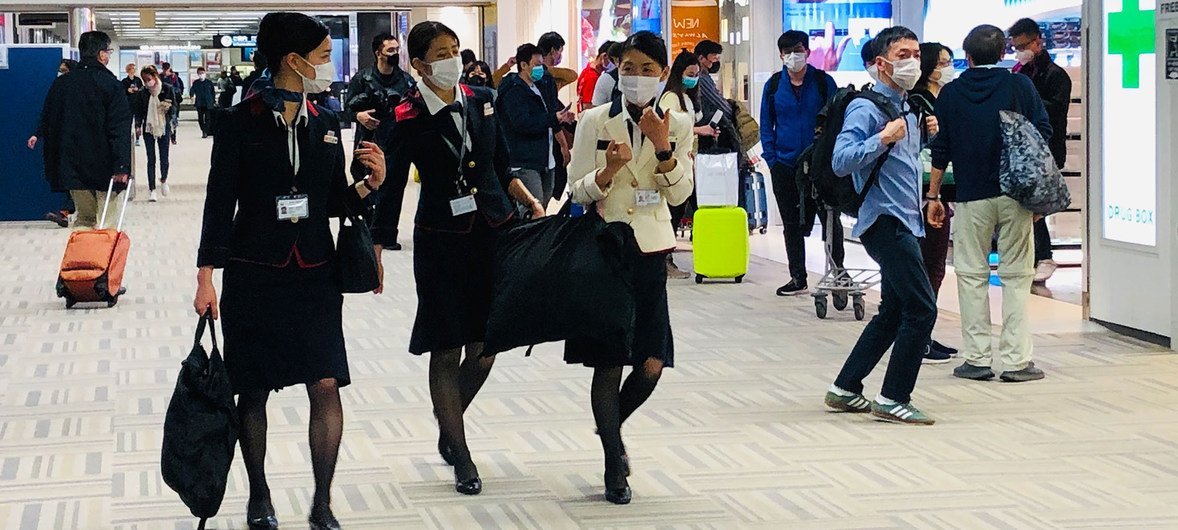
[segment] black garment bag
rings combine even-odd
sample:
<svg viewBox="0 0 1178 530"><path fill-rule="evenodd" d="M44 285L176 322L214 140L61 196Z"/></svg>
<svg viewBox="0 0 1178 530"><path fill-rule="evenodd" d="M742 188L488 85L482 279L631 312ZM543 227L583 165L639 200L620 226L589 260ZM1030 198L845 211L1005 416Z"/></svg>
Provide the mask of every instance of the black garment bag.
<svg viewBox="0 0 1178 530"><path fill-rule="evenodd" d="M215 329L210 310L199 322L192 351L182 364L176 386L165 417L161 461L161 470L165 483L177 493L190 510L193 516L200 518L199 528L203 530L207 519L216 515L222 502L239 432L239 422L233 394L223 361L218 348ZM213 347L210 355L201 344L206 325L211 329Z"/></svg>
<svg viewBox="0 0 1178 530"><path fill-rule="evenodd" d="M632 228L624 223L606 223L591 206L585 215L576 218L559 215L518 224L503 233L500 237L496 260L494 295L487 326L484 355L492 355L520 347L584 337L589 337L611 346L610 351L630 352L633 337L635 304L631 276L633 257L638 255Z"/></svg>

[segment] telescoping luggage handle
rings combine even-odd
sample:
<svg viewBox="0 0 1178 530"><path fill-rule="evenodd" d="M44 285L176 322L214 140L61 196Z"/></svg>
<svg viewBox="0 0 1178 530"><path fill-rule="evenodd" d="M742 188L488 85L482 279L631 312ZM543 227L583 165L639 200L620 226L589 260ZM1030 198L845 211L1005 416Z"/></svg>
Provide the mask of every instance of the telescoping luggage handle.
<svg viewBox="0 0 1178 530"><path fill-rule="evenodd" d="M127 207L130 197L130 190L134 183L134 178L129 178L127 183L128 189L122 193L123 197L123 207L121 208L116 231L121 231ZM103 212L99 225L100 229L106 226L106 221L114 186L115 180L112 178L108 186L108 190L105 198Z"/></svg>

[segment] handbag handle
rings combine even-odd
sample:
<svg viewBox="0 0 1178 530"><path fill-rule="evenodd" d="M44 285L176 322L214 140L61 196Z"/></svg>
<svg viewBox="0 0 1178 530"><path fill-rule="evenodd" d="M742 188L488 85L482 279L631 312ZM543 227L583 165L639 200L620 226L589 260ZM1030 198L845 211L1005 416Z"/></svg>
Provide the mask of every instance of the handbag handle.
<svg viewBox="0 0 1178 530"><path fill-rule="evenodd" d="M209 329L212 340L213 350L215 352L219 350L216 332L216 327L212 317L211 306L200 318L195 335L194 345L199 345L204 335L206 324Z"/></svg>

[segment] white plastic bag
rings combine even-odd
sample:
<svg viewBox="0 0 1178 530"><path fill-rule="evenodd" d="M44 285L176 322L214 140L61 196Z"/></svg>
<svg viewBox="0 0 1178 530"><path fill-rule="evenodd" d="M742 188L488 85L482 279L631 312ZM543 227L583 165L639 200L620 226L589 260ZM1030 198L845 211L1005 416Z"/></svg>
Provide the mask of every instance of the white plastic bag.
<svg viewBox="0 0 1178 530"><path fill-rule="evenodd" d="M695 181L699 206L739 206L740 186L737 153L715 154L701 154L696 155L695 162Z"/></svg>

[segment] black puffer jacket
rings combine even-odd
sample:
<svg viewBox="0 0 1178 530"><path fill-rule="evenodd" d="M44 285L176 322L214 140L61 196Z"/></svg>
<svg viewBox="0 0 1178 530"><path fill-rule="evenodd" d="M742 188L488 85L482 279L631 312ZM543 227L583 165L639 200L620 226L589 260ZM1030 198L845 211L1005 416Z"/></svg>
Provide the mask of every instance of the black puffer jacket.
<svg viewBox="0 0 1178 530"><path fill-rule="evenodd" d="M42 111L42 133L44 137L44 165L46 179L54 191L86 190L105 191L113 175L129 174L131 158L131 133L132 117L123 85L106 67L93 58L82 60L77 70L56 79L51 87Z"/></svg>

